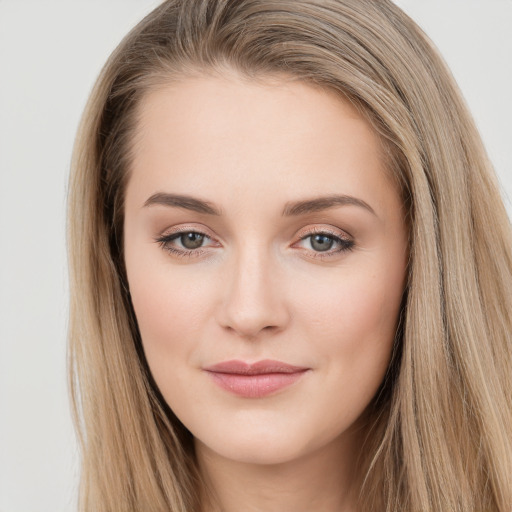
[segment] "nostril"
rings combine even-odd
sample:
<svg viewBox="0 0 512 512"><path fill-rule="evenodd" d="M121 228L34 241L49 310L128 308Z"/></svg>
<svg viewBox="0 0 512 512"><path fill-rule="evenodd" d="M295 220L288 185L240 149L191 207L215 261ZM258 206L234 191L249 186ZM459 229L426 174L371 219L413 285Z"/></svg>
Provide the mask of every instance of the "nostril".
<svg viewBox="0 0 512 512"><path fill-rule="evenodd" d="M273 308L252 309L249 311L242 311L236 308L226 308L220 313L219 322L221 326L230 331L236 333L240 336L246 338L254 338L264 332L269 334L277 332L283 328L287 322L287 316L284 310L281 312L275 307Z"/></svg>

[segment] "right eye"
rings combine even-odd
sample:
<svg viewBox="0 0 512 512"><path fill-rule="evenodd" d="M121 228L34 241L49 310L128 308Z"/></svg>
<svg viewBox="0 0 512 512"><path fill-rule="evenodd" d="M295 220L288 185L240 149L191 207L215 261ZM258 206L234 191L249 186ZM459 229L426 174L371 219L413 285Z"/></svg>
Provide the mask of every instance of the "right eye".
<svg viewBox="0 0 512 512"><path fill-rule="evenodd" d="M183 230L159 237L155 241L160 244L163 249L172 254L183 257L189 257L198 256L204 252L203 248L210 245L214 246L215 242L206 234L195 230Z"/></svg>
<svg viewBox="0 0 512 512"><path fill-rule="evenodd" d="M187 232L176 236L174 239L179 241L184 248L191 250L201 247L206 237L204 234L196 232Z"/></svg>

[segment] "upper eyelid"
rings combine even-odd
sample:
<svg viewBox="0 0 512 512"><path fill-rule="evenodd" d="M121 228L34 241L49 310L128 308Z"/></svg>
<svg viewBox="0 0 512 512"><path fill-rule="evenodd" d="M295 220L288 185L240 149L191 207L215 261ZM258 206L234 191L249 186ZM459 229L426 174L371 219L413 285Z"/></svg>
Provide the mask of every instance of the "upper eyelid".
<svg viewBox="0 0 512 512"><path fill-rule="evenodd" d="M163 230L157 234L158 238L170 237L174 235L181 235L179 234L194 232L205 236L211 239L216 239L217 237L212 234L210 230L205 227L199 227L192 225L181 225L178 227L169 227Z"/></svg>
<svg viewBox="0 0 512 512"><path fill-rule="evenodd" d="M329 227L328 228L322 227L311 227L311 228L303 230L299 238L302 239L308 236L315 234L327 234L327 235L339 238L343 240L353 240L354 237L346 231L339 228Z"/></svg>

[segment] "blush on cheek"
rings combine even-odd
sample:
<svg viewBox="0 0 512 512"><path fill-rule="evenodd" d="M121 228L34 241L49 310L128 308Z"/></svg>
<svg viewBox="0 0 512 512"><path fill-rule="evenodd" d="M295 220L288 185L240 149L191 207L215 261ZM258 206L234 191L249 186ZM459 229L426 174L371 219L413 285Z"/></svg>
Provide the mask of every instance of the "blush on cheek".
<svg viewBox="0 0 512 512"><path fill-rule="evenodd" d="M163 270L155 267L143 272L132 271L130 284L133 305L142 340L143 347L151 369L155 371L154 366L161 367L163 375L171 367L176 356L181 356L192 350L201 340L202 318L210 308L209 288L204 280L198 278L194 280L182 275L178 270L165 266ZM197 286L197 282L202 283L204 287Z"/></svg>
<svg viewBox="0 0 512 512"><path fill-rule="evenodd" d="M361 272L339 279L339 286L324 286L320 290L317 286L315 300L304 301L304 305L299 315L303 320L303 327L309 338L323 341L315 346L320 354L324 354L326 365L331 360L337 361L343 368L339 375L351 376L348 382L359 382L358 386L368 386L367 394L373 395L385 373L389 362L395 337L401 294L401 288L391 287L389 282L372 278L372 273ZM311 304L316 305L312 310Z"/></svg>

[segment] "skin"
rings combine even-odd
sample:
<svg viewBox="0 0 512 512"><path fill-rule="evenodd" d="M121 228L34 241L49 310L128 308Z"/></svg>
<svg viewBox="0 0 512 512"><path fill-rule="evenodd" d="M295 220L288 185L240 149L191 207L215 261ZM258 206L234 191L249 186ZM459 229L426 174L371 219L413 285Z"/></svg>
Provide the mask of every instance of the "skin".
<svg viewBox="0 0 512 512"><path fill-rule="evenodd" d="M354 476L357 472L357 459L364 433L358 422L381 383L389 363L406 276L407 234L400 197L385 169L379 140L371 128L350 104L334 94L300 82L283 79L249 83L231 72L222 76L189 78L149 92L140 106L140 116L134 146L134 158L126 192L124 236L128 282L148 364L164 399L194 436L199 466L216 499L204 510L285 512L354 510ZM294 384L262 398L240 397L217 386L204 367L233 359L252 362L270 358L308 369ZM283 210L291 203L335 194L350 196L366 204L351 201L316 210L283 216ZM159 193L186 195L208 202L220 215L193 211L183 205L147 204L148 199ZM178 231L205 233L200 247L185 255L182 238L168 239ZM311 236L311 230L325 234L320 247Z"/></svg>

